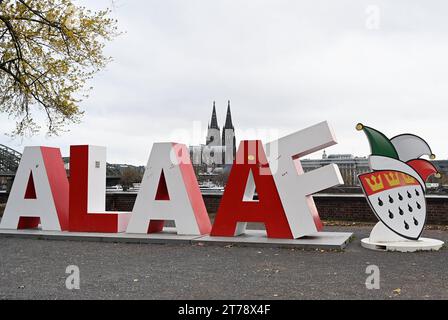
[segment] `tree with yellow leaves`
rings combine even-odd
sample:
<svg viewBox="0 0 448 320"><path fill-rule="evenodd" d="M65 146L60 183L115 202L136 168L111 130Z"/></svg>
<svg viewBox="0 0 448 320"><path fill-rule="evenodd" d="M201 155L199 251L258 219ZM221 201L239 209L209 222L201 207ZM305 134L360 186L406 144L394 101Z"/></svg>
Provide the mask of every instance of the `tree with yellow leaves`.
<svg viewBox="0 0 448 320"><path fill-rule="evenodd" d="M83 113L79 105L80 101L87 96L86 81L105 66L110 59L103 54L104 43L110 40L118 34L115 20L109 17L110 10L94 12L83 7L76 7L71 0L0 0L0 110L16 120L16 128L12 134L18 136L35 134L41 129L35 117L40 111L45 115L48 134L57 134L63 130L66 124L79 122Z"/></svg>

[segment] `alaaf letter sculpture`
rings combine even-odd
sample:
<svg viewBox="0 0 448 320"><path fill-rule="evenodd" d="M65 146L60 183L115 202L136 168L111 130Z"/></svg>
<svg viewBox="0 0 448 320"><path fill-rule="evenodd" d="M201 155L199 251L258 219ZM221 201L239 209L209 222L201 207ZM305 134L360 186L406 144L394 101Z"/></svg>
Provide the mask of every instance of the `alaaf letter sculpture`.
<svg viewBox="0 0 448 320"><path fill-rule="evenodd" d="M442 241L424 238L420 237L423 231L426 220L426 200L425 196L426 186L425 182L431 175L441 177L431 162L420 157L426 155L435 160L435 156L424 139L412 134L401 134L389 140L382 132L358 123L356 129L365 133L370 144L371 152L369 163L372 172L359 175L362 188L373 211L380 221L371 232L370 237L362 240L362 245L368 249L409 252L427 250L439 250L443 245Z"/></svg>

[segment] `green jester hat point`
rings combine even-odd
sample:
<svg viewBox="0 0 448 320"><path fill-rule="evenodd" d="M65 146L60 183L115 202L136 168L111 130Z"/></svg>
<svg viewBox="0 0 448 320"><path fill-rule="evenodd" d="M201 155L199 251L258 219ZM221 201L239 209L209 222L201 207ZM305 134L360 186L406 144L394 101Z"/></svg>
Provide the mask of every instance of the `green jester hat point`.
<svg viewBox="0 0 448 320"><path fill-rule="evenodd" d="M398 161L399 157L395 148L389 139L382 133L377 130L359 123L355 128L359 131L363 131L367 137L369 142L372 155L381 156L397 159Z"/></svg>

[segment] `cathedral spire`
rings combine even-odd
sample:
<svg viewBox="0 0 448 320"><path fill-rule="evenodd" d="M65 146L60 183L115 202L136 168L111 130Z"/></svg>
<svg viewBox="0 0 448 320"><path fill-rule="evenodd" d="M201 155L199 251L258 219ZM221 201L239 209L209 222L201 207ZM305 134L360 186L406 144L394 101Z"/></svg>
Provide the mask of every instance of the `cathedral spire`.
<svg viewBox="0 0 448 320"><path fill-rule="evenodd" d="M231 111L230 106L230 101L229 99L228 104L226 119L224 129L234 129L234 127L232 121Z"/></svg>
<svg viewBox="0 0 448 320"><path fill-rule="evenodd" d="M219 129L217 118L216 112L215 101L213 103L213 110L212 115L211 122L209 126L209 128L214 129Z"/></svg>
<svg viewBox="0 0 448 320"><path fill-rule="evenodd" d="M223 162L225 164L230 165L234 162L236 154L236 143L234 126L233 126L231 113L230 106L230 99L228 102L227 114L226 117L225 125L223 129L222 138L222 143L224 147Z"/></svg>

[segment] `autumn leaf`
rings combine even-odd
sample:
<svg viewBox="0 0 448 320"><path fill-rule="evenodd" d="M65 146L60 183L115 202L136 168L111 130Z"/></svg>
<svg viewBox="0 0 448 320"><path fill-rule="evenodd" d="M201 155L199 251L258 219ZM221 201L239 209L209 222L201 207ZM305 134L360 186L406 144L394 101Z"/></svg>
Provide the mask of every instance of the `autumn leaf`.
<svg viewBox="0 0 448 320"><path fill-rule="evenodd" d="M395 289L393 291L394 294L399 295L401 294L401 289L399 288Z"/></svg>

